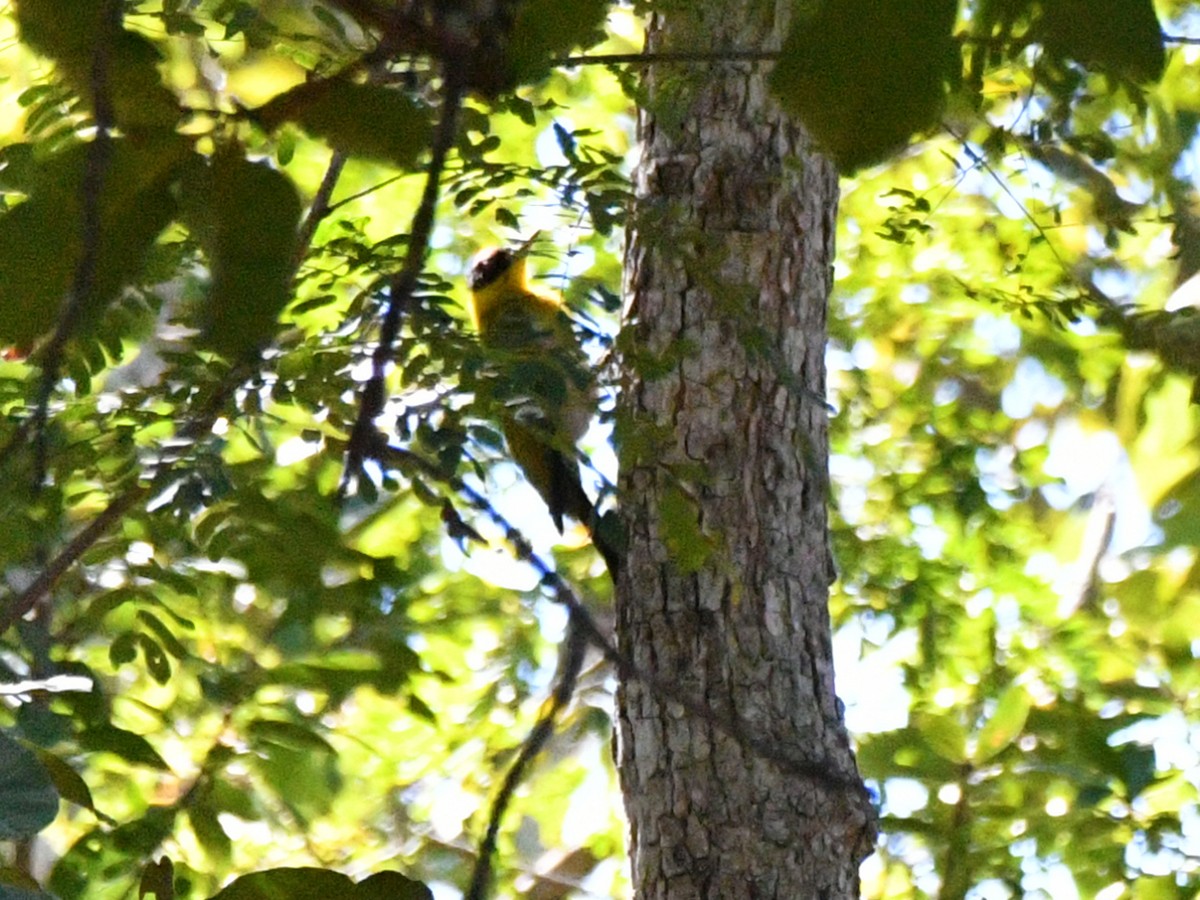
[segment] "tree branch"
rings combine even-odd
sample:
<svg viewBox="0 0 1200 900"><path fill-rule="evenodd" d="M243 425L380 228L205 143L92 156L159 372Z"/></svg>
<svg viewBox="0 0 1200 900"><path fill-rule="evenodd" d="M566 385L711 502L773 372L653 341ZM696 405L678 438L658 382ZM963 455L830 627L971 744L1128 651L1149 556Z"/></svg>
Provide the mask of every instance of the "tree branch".
<svg viewBox="0 0 1200 900"><path fill-rule="evenodd" d="M80 190L81 216L81 252L71 290L65 302L52 335L41 354L42 375L33 419L34 449L33 487L38 490L45 479L48 452L46 432L50 401L58 376L66 343L73 334L84 309L91 300L96 280L101 239L101 198L106 172L112 153L112 130L115 124L112 102L109 95L110 37L121 30L122 5L120 0L105 0L92 59L89 85L97 133L88 148Z"/></svg>
<svg viewBox="0 0 1200 900"><path fill-rule="evenodd" d="M590 641L584 630L579 627L576 615L573 611L569 617L564 653L549 708L543 712L521 745L517 757L505 775L502 785L492 804L484 837L480 843L469 889L465 895L465 900L484 900L491 878L492 868L491 861L495 851L501 822L516 790L524 779L527 768L552 736L556 719L572 698Z"/></svg>
<svg viewBox="0 0 1200 900"><path fill-rule="evenodd" d="M445 67L441 117L434 137L424 190L410 229L404 266L391 280L388 290L389 299L381 325L379 339L372 356L372 375L363 388L358 415L351 431L345 470L339 492L344 495L353 479L361 476L363 463L374 456L378 447L384 442L373 421L382 413L386 398L386 374L392 359L402 317L415 292L428 250L440 192L440 179L457 133L458 114L465 86L451 63Z"/></svg>
<svg viewBox="0 0 1200 900"><path fill-rule="evenodd" d="M488 499L457 476L447 474L443 469L407 449L386 445L380 451L380 461L403 471L409 465L447 485L504 531L506 540L512 545L518 558L532 566L553 593L554 600L569 611L572 624L613 664L621 680L635 680L645 685L660 702L674 703L690 715L709 724L757 758L773 764L783 772L862 795L863 785L856 775L840 773L832 761L799 759L768 742L754 736L750 728L737 715L735 710L728 712L716 710L707 703L694 699L679 688L676 681L642 669L610 641L573 588L558 572L556 568L534 551L527 538L489 503Z"/></svg>
<svg viewBox="0 0 1200 900"><path fill-rule="evenodd" d="M311 246L317 227L335 209L330 201L338 180L346 163L348 156L342 151L338 150L333 152L321 182L310 205L308 213L301 225L298 236L294 266L297 270Z"/></svg>

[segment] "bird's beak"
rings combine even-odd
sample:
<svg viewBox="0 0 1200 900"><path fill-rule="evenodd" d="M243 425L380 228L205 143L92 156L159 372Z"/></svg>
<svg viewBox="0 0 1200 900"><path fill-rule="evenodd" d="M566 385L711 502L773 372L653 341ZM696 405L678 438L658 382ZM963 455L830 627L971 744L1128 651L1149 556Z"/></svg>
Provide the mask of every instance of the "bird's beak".
<svg viewBox="0 0 1200 900"><path fill-rule="evenodd" d="M529 238L515 247L512 252L515 258L522 258L528 255L532 249L535 243L539 238L541 233L540 230L534 232Z"/></svg>

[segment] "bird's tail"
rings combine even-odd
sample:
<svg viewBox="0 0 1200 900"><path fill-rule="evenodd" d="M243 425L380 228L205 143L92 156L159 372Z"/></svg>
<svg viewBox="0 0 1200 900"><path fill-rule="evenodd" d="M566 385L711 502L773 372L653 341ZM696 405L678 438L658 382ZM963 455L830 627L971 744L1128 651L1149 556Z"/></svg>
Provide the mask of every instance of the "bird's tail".
<svg viewBox="0 0 1200 900"><path fill-rule="evenodd" d="M546 498L556 527L562 533L564 515L571 517L587 528L593 544L604 560L613 581L617 581L623 558L623 536L620 525L615 513L600 515L582 487L577 463L556 451L550 451L554 458L547 461L551 476L550 497Z"/></svg>

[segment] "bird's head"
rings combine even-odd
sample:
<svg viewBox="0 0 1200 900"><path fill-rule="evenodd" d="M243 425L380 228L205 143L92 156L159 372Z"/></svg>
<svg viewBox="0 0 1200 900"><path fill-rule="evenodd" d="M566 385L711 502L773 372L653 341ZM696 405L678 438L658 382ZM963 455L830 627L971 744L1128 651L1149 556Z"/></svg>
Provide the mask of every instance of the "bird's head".
<svg viewBox="0 0 1200 900"><path fill-rule="evenodd" d="M534 243L538 238L541 232L536 232L525 241L512 246L486 248L475 255L471 262L467 280L470 291L479 292L506 279L523 283L525 261Z"/></svg>

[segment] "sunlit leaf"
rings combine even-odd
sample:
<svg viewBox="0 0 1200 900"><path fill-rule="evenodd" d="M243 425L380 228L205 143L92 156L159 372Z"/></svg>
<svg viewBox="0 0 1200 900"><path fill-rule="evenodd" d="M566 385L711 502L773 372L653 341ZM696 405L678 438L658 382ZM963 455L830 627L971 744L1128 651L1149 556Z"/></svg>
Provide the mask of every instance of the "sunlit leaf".
<svg viewBox="0 0 1200 900"><path fill-rule="evenodd" d="M296 750L303 750L324 753L334 753L332 746L322 737L308 727L295 723L277 720L257 719L248 724L246 731L247 735L254 739L278 743Z"/></svg>
<svg viewBox="0 0 1200 900"><path fill-rule="evenodd" d="M1019 735L1025 724L1031 703L1028 693L1021 685L1011 685L1000 696L994 711L980 731L977 738L977 749L973 762L981 763L991 759L1011 744Z"/></svg>
<svg viewBox="0 0 1200 900"><path fill-rule="evenodd" d="M952 763L961 763L967 761L966 744L966 731L950 714L930 714L914 715L914 725L929 747L939 756Z"/></svg>

